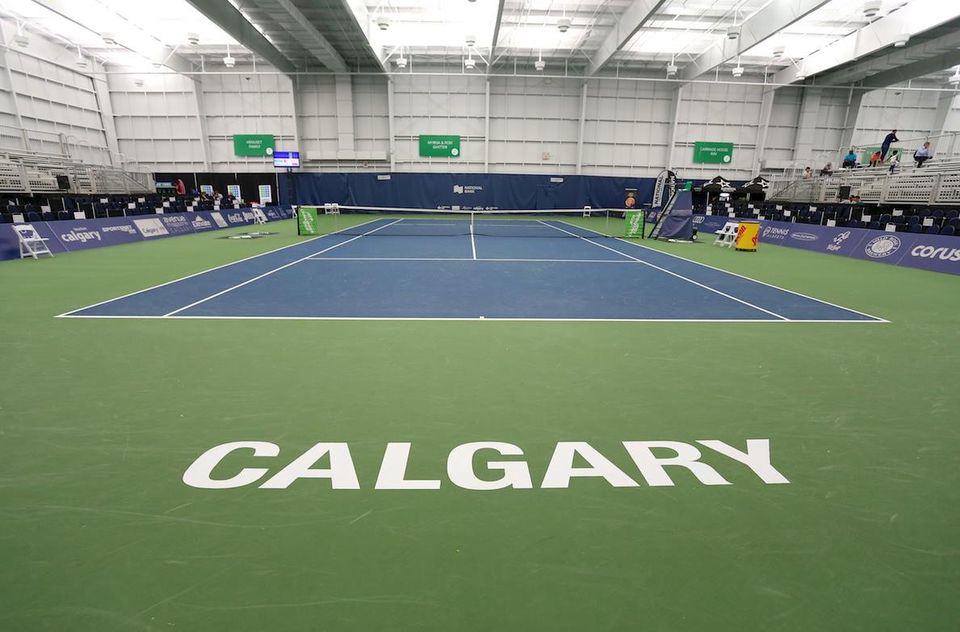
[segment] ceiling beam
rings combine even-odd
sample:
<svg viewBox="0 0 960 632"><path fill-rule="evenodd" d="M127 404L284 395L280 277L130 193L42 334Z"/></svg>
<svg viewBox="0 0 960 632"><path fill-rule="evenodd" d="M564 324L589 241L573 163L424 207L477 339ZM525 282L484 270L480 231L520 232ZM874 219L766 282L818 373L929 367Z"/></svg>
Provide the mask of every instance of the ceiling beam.
<svg viewBox="0 0 960 632"><path fill-rule="evenodd" d="M300 10L289 0L274 0L288 15L294 19L298 26L306 35L307 41L300 42L320 62L331 71L342 73L349 72L349 68L339 53L323 34L319 32Z"/></svg>
<svg viewBox="0 0 960 632"><path fill-rule="evenodd" d="M489 57L491 64L496 57L496 50L498 43L505 3L506 0L499 0L497 15L490 50Z"/></svg>
<svg viewBox="0 0 960 632"><path fill-rule="evenodd" d="M801 69L807 78L856 60L892 45L902 32L914 36L944 24L960 17L960 2L944 2L944 0L915 0L890 14L838 40L803 59L799 65L790 66L776 73L773 80L774 84L788 84L796 82Z"/></svg>
<svg viewBox="0 0 960 632"><path fill-rule="evenodd" d="M587 75L592 76L605 66L613 56L617 52L632 38L635 33L647 23L667 0L634 0L629 7L625 10L604 40L590 64L587 70Z"/></svg>
<svg viewBox="0 0 960 632"><path fill-rule="evenodd" d="M896 67L876 74L864 80L861 85L868 88L881 88L908 81L955 66L960 64L960 50L954 49L937 56Z"/></svg>
<svg viewBox="0 0 960 632"><path fill-rule="evenodd" d="M901 77L883 86L912 79L950 67L958 62L950 62L956 55L950 54L960 52L960 29L935 38L901 48L893 48L886 54L875 56L822 75L817 79L817 85L844 85L857 82L869 82L872 86L877 81L885 81L885 77ZM931 66L939 66L929 70L925 69Z"/></svg>
<svg viewBox="0 0 960 632"><path fill-rule="evenodd" d="M175 49L165 45L143 32L117 32L113 34L117 44L126 49L142 56L154 63L162 63L167 67L179 73L191 73L194 69L193 64L185 58L175 53ZM98 35L103 34L96 22L96 15L86 9L79 3L74 0L34 0L40 5L70 21Z"/></svg>
<svg viewBox="0 0 960 632"><path fill-rule="evenodd" d="M376 40L377 36L371 33L369 26L370 24L369 12L364 0L340 0L340 3L364 36L364 39L369 52L378 62L383 72L389 73L389 69L385 54L376 50L379 48L381 52L383 48Z"/></svg>
<svg viewBox="0 0 960 632"><path fill-rule="evenodd" d="M247 49L268 62L280 71L286 73L291 73L296 70L295 65L267 40L254 25L249 22L244 15L227 0L186 0L193 6Z"/></svg>
<svg viewBox="0 0 960 632"><path fill-rule="evenodd" d="M788 0L770 3L750 18L742 23L740 37L735 40L729 40L723 32L718 44L698 56L680 72L680 78L688 81L693 80L740 55L784 29L826 4L830 0Z"/></svg>

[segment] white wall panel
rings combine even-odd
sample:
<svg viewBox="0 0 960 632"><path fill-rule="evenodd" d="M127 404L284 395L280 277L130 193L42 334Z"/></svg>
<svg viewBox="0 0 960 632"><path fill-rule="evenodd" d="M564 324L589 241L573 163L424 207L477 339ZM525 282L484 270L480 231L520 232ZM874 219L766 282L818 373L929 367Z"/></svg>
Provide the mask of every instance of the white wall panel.
<svg viewBox="0 0 960 632"><path fill-rule="evenodd" d="M0 125L17 125L13 107L15 99L27 137L28 150L61 155L66 149L73 158L93 164L110 164L110 156L91 77L73 69L74 58L63 47L34 35L28 48L12 47L5 49L4 57L9 75L9 83L5 71L0 99ZM22 133L18 143L14 134L4 133L3 138L5 146L23 149ZM7 20L0 20L0 32L5 38L17 28Z"/></svg>

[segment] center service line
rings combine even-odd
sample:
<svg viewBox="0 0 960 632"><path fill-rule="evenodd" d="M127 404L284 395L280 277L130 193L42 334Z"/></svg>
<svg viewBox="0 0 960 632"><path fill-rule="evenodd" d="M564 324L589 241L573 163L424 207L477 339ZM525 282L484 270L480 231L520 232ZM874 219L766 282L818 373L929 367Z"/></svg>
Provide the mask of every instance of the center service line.
<svg viewBox="0 0 960 632"><path fill-rule="evenodd" d="M472 256L473 260L477 260L477 254L475 241L474 226L473 222L471 219L470 228L470 236L472 252Z"/></svg>
<svg viewBox="0 0 960 632"><path fill-rule="evenodd" d="M587 239L582 236L553 225L540 221L544 225L578 238L593 245L625 256L637 262L663 272L717 294L785 321L789 321L790 319L776 313L753 304L684 276L610 247L595 242Z"/></svg>
<svg viewBox="0 0 960 632"><path fill-rule="evenodd" d="M261 279L274 273L302 262L316 255L320 255L368 235L388 227L403 220L401 218L394 221L332 246L318 252L312 253L302 258L268 271L253 278L211 295L182 307L163 315L163 318L170 317L178 313L203 303Z"/></svg>

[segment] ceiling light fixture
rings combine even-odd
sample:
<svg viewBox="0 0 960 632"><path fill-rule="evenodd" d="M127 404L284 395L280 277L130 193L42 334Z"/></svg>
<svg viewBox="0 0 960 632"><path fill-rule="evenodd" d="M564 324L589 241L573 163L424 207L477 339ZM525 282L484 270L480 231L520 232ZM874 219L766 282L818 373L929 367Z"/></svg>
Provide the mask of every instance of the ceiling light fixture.
<svg viewBox="0 0 960 632"><path fill-rule="evenodd" d="M475 46L476 42L476 36L471 34L468 34L465 39L466 46L469 48Z"/></svg>
<svg viewBox="0 0 960 632"><path fill-rule="evenodd" d="M194 46L198 46L200 42L199 34L195 32L188 32L186 36L187 37L187 41L190 45Z"/></svg>
<svg viewBox="0 0 960 632"><path fill-rule="evenodd" d="M869 0L864 3L862 10L864 18L871 19L878 15L882 6L882 0Z"/></svg>
<svg viewBox="0 0 960 632"><path fill-rule="evenodd" d="M906 32L901 32L903 33L898 34L894 41L894 47L905 47L910 39L910 33Z"/></svg>
<svg viewBox="0 0 960 632"><path fill-rule="evenodd" d="M666 68L666 73L668 78L676 76L678 72L678 68L675 64L675 56L672 56L670 62Z"/></svg>
<svg viewBox="0 0 960 632"><path fill-rule="evenodd" d="M561 17L558 21L557 26L558 30L562 33L566 33L569 29L571 27L572 23L571 19L567 17Z"/></svg>
<svg viewBox="0 0 960 632"><path fill-rule="evenodd" d="M741 30L739 26L734 26L727 29L726 36L728 40L737 40L740 36Z"/></svg>
<svg viewBox="0 0 960 632"><path fill-rule="evenodd" d="M116 36L110 32L105 32L101 34L102 41L107 45L110 46L116 46L117 44Z"/></svg>
<svg viewBox="0 0 960 632"><path fill-rule="evenodd" d="M224 66L228 68L233 68L236 63L236 59L230 55L230 51L229 44L227 44L227 52L226 56L222 59Z"/></svg>
<svg viewBox="0 0 960 632"><path fill-rule="evenodd" d="M542 49L538 54L538 59L534 65L536 70L542 72L545 68L545 63L542 59Z"/></svg>
<svg viewBox="0 0 960 632"><path fill-rule="evenodd" d="M390 23L387 17L381 14L377 19L376 23L379 29L383 31L389 30Z"/></svg>
<svg viewBox="0 0 960 632"><path fill-rule="evenodd" d="M21 47L29 47L29 39L22 29L23 23L19 21L17 23L17 32L13 39L14 43Z"/></svg>
<svg viewBox="0 0 960 632"><path fill-rule="evenodd" d="M732 73L733 77L737 78L741 77L744 73L744 69L741 64L739 55L737 61L737 66L732 69Z"/></svg>
<svg viewBox="0 0 960 632"><path fill-rule="evenodd" d="M778 60L783 58L785 54L785 47L782 45L777 45L773 50L773 55L774 59Z"/></svg>

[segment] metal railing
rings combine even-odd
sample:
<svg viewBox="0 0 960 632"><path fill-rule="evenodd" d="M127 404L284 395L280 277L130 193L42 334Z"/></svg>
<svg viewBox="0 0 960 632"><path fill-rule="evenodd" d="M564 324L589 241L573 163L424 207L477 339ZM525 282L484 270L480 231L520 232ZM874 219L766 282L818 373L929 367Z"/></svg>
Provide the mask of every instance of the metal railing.
<svg viewBox="0 0 960 632"><path fill-rule="evenodd" d="M850 187L849 196L857 196L861 202L879 204L956 205L960 205L960 159L954 159L933 161L920 168L913 167L897 168L892 174L889 167L882 167L842 170L827 176L819 176L806 179L784 178L770 181L768 199L798 202L832 202L840 200L841 188Z"/></svg>
<svg viewBox="0 0 960 632"><path fill-rule="evenodd" d="M33 152L0 152L0 192L35 194L119 194L152 193L156 191L154 178L152 173L132 172L110 166L92 165L67 159L54 154L41 154ZM61 180L65 175L66 181Z"/></svg>

